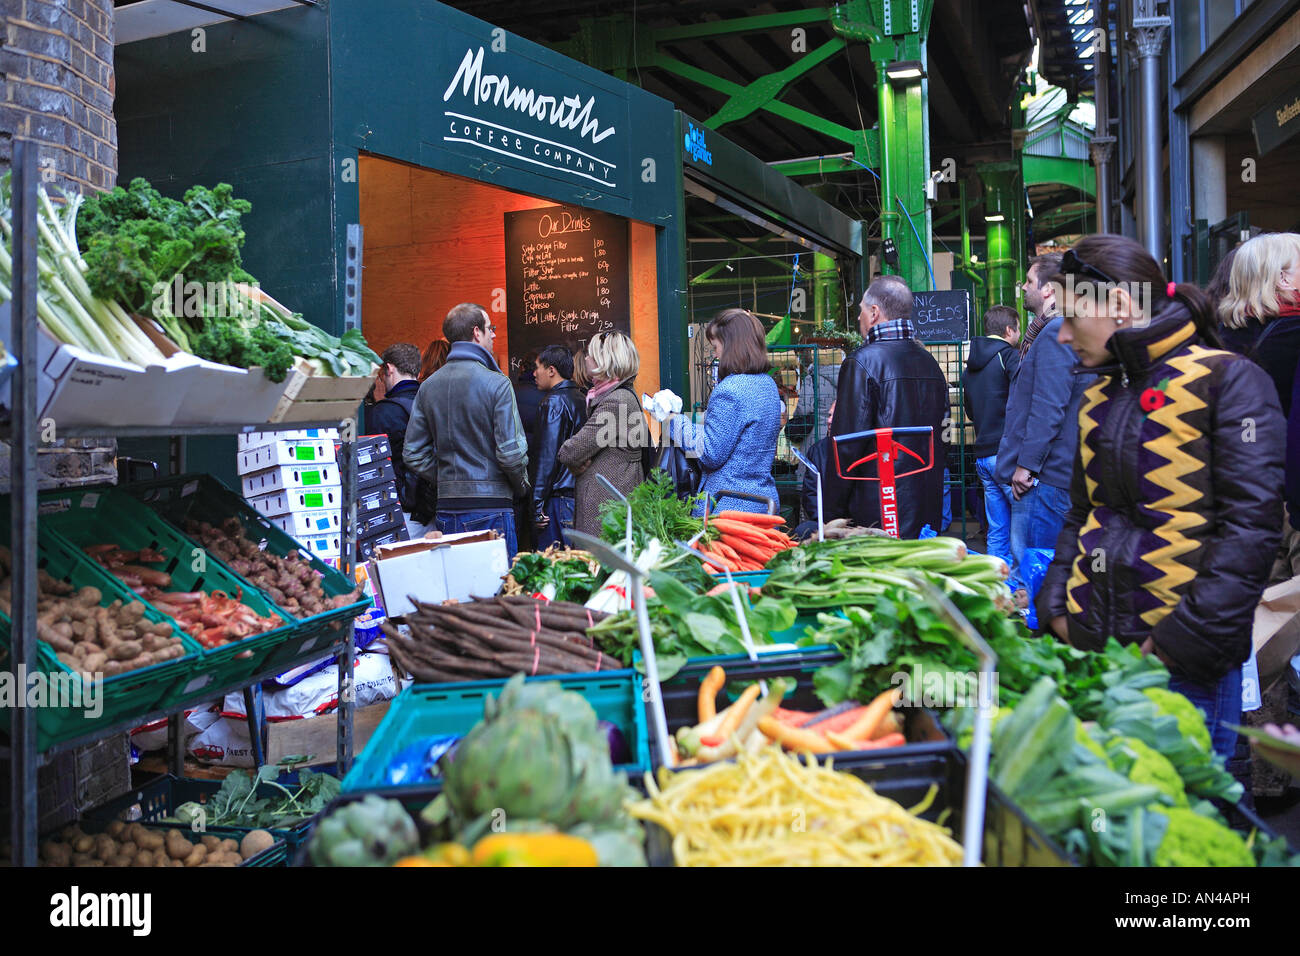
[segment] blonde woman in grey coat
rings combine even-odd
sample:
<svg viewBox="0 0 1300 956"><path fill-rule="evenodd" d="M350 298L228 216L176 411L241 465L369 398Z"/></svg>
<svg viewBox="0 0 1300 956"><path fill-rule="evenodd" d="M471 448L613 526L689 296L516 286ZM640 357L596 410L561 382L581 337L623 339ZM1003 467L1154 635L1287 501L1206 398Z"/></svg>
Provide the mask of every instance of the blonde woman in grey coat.
<svg viewBox="0 0 1300 956"><path fill-rule="evenodd" d="M557 458L576 475L574 528L582 533L600 535L600 504L614 497L597 476L603 476L626 496L645 478L641 456L650 443L650 436L639 398L632 384L639 370L639 354L630 338L621 332L604 332L596 335L586 346L584 359L586 372L593 385L587 395L588 417L584 426L560 447Z"/></svg>

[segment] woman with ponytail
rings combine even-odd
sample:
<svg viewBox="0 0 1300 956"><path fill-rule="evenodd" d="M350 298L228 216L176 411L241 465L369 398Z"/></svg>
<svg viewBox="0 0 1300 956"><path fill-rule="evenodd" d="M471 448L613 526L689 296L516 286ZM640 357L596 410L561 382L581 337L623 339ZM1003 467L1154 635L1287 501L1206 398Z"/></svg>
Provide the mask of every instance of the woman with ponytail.
<svg viewBox="0 0 1300 956"><path fill-rule="evenodd" d="M1189 697L1205 713L1216 753L1231 757L1237 734L1221 726L1241 719L1241 665L1250 654L1253 617L1281 535L1285 426L1274 389L1263 371L1245 358L1219 348L1213 311L1206 296L1195 286L1166 282L1157 264L1139 243L1121 236L1102 235L1085 238L1065 256L1056 283L1065 318L1059 336L1099 378L1086 390L1079 414L1080 437L1068 517L1039 597L1041 618L1074 646L1100 650L1109 636L1158 656L1172 672L1170 688Z"/></svg>

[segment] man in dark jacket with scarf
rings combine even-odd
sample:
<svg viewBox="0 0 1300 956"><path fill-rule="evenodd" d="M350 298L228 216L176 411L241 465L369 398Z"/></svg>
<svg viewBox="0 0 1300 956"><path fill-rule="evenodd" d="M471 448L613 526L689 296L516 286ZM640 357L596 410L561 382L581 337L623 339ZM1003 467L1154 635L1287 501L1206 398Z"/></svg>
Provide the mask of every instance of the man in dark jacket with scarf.
<svg viewBox="0 0 1300 956"><path fill-rule="evenodd" d="M573 354L562 345L551 345L542 350L535 360L535 382L544 395L538 411L537 427L532 436L533 472L532 512L538 550L543 550L552 544L567 547L565 532L573 527L576 480L570 469L558 461L557 451L582 425L586 418L586 404L582 394L573 382Z"/></svg>
<svg viewBox="0 0 1300 956"><path fill-rule="evenodd" d="M1008 306L993 306L984 316L985 336L972 340L963 379L964 405L975 427L975 466L984 489L985 512L988 525L987 552L1010 559L1009 537L1012 497L1010 488L996 479L997 452L1004 428L1009 391L1020 365L1020 356L1016 347L1020 337L1020 316Z"/></svg>
<svg viewBox="0 0 1300 956"><path fill-rule="evenodd" d="M443 533L494 529L505 538L511 559L518 548L513 503L530 492L527 456L528 447L510 380L502 373L490 349L496 332L484 307L466 302L452 308L443 323L443 335L451 344L446 364L420 386L406 435L404 462L414 472L436 479L439 497L436 524Z"/></svg>
<svg viewBox="0 0 1300 956"><path fill-rule="evenodd" d="M946 453L944 422L949 413L948 384L938 363L916 339L912 321L913 293L899 276L879 276L862 295L858 328L867 341L842 364L837 390L836 411L831 430L832 437L885 428L930 426L932 433L898 436L894 441L911 451L900 451L897 460L886 463L898 473L917 472L898 479L893 497L882 514L882 483L851 478L880 476L881 457L852 469L848 479L838 477L833 460L823 487L825 518L850 517L861 527L881 527L901 538L916 538L925 524L936 530L942 527L943 491L943 464ZM854 462L878 452L880 437L847 440L838 444L840 469L848 469ZM933 460L928 460L932 440Z"/></svg>
<svg viewBox="0 0 1300 956"><path fill-rule="evenodd" d="M386 396L366 411L366 426L370 434L386 434L389 440L399 499L408 529L413 536L423 532L423 527L434 519L436 504L436 490L428 480L420 477L406 468L403 459L405 435L420 384L417 380L422 358L419 348L410 343L397 343L385 349L380 357L381 365L376 377L384 386Z"/></svg>

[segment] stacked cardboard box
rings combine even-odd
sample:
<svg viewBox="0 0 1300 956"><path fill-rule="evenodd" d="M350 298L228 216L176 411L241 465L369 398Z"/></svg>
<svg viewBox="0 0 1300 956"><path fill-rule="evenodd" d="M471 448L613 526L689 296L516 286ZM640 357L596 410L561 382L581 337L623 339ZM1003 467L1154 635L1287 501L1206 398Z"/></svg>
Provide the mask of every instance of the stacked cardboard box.
<svg viewBox="0 0 1300 956"><path fill-rule="evenodd" d="M341 552L341 485L335 445L339 433L333 429L305 429L290 431L240 434L237 469L241 477L242 494L251 506L301 543L311 554L322 559L337 560Z"/></svg>
<svg viewBox="0 0 1300 956"><path fill-rule="evenodd" d="M357 492L357 561L369 560L379 545L408 540L409 536L398 496L395 472L392 465L390 443L386 436L360 436L356 442Z"/></svg>

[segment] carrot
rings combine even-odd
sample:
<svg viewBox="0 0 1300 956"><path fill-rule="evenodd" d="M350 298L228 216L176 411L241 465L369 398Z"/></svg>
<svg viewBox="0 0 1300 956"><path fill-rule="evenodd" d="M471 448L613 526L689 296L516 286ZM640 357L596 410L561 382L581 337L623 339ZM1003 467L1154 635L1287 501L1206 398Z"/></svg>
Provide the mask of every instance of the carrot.
<svg viewBox="0 0 1300 956"><path fill-rule="evenodd" d="M802 711L778 708L770 715L778 721L784 724L795 727L800 727L814 716L814 714Z"/></svg>
<svg viewBox="0 0 1300 956"><path fill-rule="evenodd" d="M871 739L877 739L895 733L902 732L903 728L903 723L897 710L891 710L885 717L872 735Z"/></svg>
<svg viewBox="0 0 1300 956"><path fill-rule="evenodd" d="M784 724L770 716L759 722L758 729L772 740L781 743L786 749L812 753L824 753L833 749L831 744L819 734Z"/></svg>
<svg viewBox="0 0 1300 956"><path fill-rule="evenodd" d="M851 739L847 735L831 732L827 734L828 741L841 751L854 750L870 750L901 746L906 742L903 733L892 733L875 740Z"/></svg>
<svg viewBox="0 0 1300 956"><path fill-rule="evenodd" d="M862 717L866 709L866 704L851 709L819 722L808 729L824 734L831 732L839 732L853 725L858 719Z"/></svg>
<svg viewBox="0 0 1300 956"><path fill-rule="evenodd" d="M721 666L713 666L699 686L697 711L700 724L712 719L716 714L716 696L726 682L725 672Z"/></svg>
<svg viewBox="0 0 1300 956"><path fill-rule="evenodd" d="M880 694L872 700L860 718L853 724L842 731L842 736L853 741L870 739L887 714L896 706L901 697L902 692L901 688L896 687Z"/></svg>
<svg viewBox="0 0 1300 956"><path fill-rule="evenodd" d="M742 561L740 555L729 545L720 539L714 542L713 547L715 553L722 557L734 566Z"/></svg>
<svg viewBox="0 0 1300 956"><path fill-rule="evenodd" d="M764 566L776 553L768 547L748 543L740 540L731 540L729 546L743 559L750 559Z"/></svg>
<svg viewBox="0 0 1300 956"><path fill-rule="evenodd" d="M714 519L712 524L723 536L739 538L748 540L761 541L766 540L764 536L765 532L761 529L740 522Z"/></svg>
<svg viewBox="0 0 1300 956"><path fill-rule="evenodd" d="M765 527L774 527L785 523L785 519L779 515L770 515L759 513L743 512L728 510L714 513L711 517L715 519L738 521Z"/></svg>
<svg viewBox="0 0 1300 956"><path fill-rule="evenodd" d="M761 686L758 682L747 687L736 703L729 711L726 717L715 733L701 737L701 743L707 747L717 747L722 745L738 727L754 701L758 698L761 691Z"/></svg>

